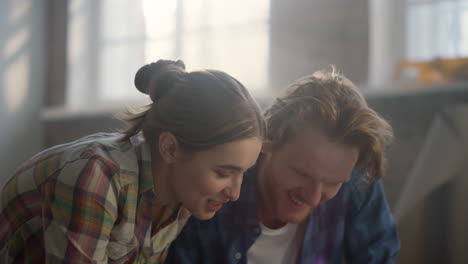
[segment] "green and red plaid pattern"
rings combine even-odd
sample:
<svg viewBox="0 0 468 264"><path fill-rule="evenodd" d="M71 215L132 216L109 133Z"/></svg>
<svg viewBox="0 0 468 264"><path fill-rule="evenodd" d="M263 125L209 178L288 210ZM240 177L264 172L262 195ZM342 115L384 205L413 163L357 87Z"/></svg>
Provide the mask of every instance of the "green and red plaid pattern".
<svg viewBox="0 0 468 264"><path fill-rule="evenodd" d="M155 197L151 167L151 156L150 151L141 134L133 137L125 142L118 142L119 134L100 133L88 136L75 141L48 149L36 155L22 166L3 188L0 199L0 263L161 263L165 256L169 245L179 233L190 215L187 209L178 206L166 206L162 219L172 219L152 236L152 215Z"/></svg>

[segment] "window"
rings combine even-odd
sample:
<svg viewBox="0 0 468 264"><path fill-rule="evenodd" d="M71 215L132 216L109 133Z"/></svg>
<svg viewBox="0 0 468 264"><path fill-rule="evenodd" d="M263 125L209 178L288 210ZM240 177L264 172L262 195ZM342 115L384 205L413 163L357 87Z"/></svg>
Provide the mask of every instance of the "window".
<svg viewBox="0 0 468 264"><path fill-rule="evenodd" d="M425 61L437 58L449 58L468 57L468 0L407 0L406 17L407 17L406 38L406 55L407 59L417 61Z"/></svg>
<svg viewBox="0 0 468 264"><path fill-rule="evenodd" d="M161 59L183 59L187 66L187 70L202 68L212 68L225 71L237 78L256 96L261 96L267 89L267 67L269 51L268 35L269 31L269 0L247 0L227 1L205 0L107 0L100 1L88 0L70 0L69 11L67 101L67 106L78 107L107 104L120 101L142 100L143 96L138 93L133 84L134 74L143 64Z"/></svg>

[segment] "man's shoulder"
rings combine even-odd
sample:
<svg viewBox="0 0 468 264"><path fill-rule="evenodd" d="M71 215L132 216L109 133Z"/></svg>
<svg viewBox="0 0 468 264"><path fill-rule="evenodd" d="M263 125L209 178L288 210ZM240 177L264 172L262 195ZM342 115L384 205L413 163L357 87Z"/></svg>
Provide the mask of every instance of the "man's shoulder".
<svg viewBox="0 0 468 264"><path fill-rule="evenodd" d="M375 180L370 177L366 172L358 168L354 168L352 172L349 182L344 183L340 191L347 195L351 195L356 198L360 196L367 196L373 193L377 189L382 188L382 184L380 180Z"/></svg>
<svg viewBox="0 0 468 264"><path fill-rule="evenodd" d="M349 181L343 184L342 188L340 190L334 198L327 202L336 206L337 204L348 209L347 212L355 210L360 208L366 203L370 201L384 197L383 190L383 186L381 180L373 180L362 170L357 168L353 170L353 171Z"/></svg>

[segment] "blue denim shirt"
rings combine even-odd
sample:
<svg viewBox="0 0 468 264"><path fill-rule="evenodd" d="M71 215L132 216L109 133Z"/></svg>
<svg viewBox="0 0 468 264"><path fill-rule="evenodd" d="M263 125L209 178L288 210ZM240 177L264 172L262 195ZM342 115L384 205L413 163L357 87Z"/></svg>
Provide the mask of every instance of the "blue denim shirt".
<svg viewBox="0 0 468 264"><path fill-rule="evenodd" d="M308 219L302 226L304 233L303 241L298 256L297 263L305 264L318 263L393 263L400 249L400 245L396 225L385 197L382 184L379 180L368 185L359 170L354 169L350 181L345 183L334 198L321 204L317 209L312 212ZM204 221L191 218L179 236L172 244L166 263L184 264L189 263L247 263L247 251L259 236L261 231L256 213L255 202L256 169L252 168L245 176L239 200L225 205L212 219Z"/></svg>

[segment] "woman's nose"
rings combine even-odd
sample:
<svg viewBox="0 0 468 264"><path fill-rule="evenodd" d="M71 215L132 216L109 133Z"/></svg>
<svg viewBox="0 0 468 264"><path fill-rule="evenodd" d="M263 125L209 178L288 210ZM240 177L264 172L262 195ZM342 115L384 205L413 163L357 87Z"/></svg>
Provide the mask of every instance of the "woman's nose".
<svg viewBox="0 0 468 264"><path fill-rule="evenodd" d="M239 175L241 176L234 176L231 181L229 186L226 187L224 191L225 194L229 200L234 201L238 200L240 195L240 190L243 178L243 174Z"/></svg>

